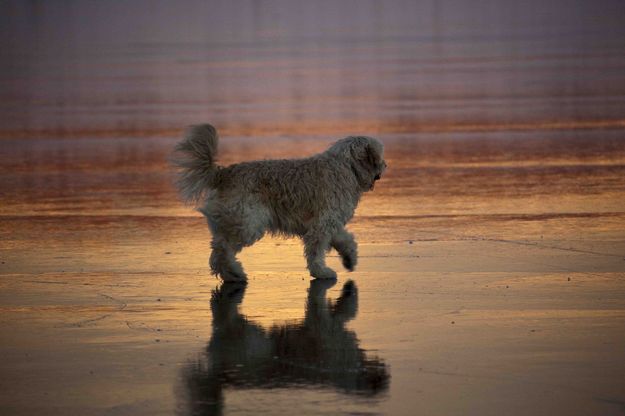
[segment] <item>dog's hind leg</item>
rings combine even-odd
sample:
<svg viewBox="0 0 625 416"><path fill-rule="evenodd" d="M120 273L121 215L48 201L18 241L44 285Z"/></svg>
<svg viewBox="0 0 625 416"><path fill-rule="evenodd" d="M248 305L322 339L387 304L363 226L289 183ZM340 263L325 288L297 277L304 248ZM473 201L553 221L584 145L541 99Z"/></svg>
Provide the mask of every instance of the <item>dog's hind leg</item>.
<svg viewBox="0 0 625 416"><path fill-rule="evenodd" d="M206 220L213 236L211 243L212 250L208 263L214 275L221 277L224 281L228 282L243 281L247 279L243 267L237 260L235 256L243 247L240 243L233 243L223 231L219 224L219 217L213 215L207 210L201 212L206 216Z"/></svg>
<svg viewBox="0 0 625 416"><path fill-rule="evenodd" d="M201 211L207 219L208 225L213 237L211 245L212 251L209 262L212 272L220 277L225 281L240 281L248 279L241 264L235 257L238 252L263 237L267 227L268 215L266 208L252 198L228 200L228 205L220 202L208 205Z"/></svg>
<svg viewBox="0 0 625 416"><path fill-rule="evenodd" d="M350 271L353 271L357 263L357 245L352 234L343 228L334 234L331 240L331 246L338 252L342 259L342 263L345 268Z"/></svg>
<svg viewBox="0 0 625 416"><path fill-rule="evenodd" d="M325 256L326 252L330 247L330 237L325 233L313 229L306 233L303 237L305 251L305 255L307 260L307 265L311 275L316 278L327 279L336 279L337 275L335 271L326 266L325 261Z"/></svg>
<svg viewBox="0 0 625 416"><path fill-rule="evenodd" d="M243 248L239 245L234 245L222 236L214 233L212 242L211 243L212 250L209 261L209 264L213 274L217 275L225 281L243 281L247 279L247 277L240 262L235 259L235 254Z"/></svg>

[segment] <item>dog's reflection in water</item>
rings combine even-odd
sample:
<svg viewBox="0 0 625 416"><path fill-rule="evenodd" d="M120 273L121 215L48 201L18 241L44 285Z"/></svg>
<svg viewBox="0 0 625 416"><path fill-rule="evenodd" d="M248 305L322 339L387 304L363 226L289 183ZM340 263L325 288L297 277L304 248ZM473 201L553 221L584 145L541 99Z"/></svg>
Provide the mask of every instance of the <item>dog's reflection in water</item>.
<svg viewBox="0 0 625 416"><path fill-rule="evenodd" d="M190 414L222 414L223 388L281 388L311 386L330 387L346 393L369 396L375 395L387 389L390 377L387 365L376 357L370 357L361 349L355 333L345 327L346 323L356 316L358 305L358 294L356 286L351 280L344 284L340 297L334 303L326 298L326 290L334 285L335 281L315 280L311 282L303 321L264 328L239 313L238 306L243 300L246 287L244 283L225 283L212 294L211 305L213 320L213 332L205 354L185 368L183 376Z"/></svg>

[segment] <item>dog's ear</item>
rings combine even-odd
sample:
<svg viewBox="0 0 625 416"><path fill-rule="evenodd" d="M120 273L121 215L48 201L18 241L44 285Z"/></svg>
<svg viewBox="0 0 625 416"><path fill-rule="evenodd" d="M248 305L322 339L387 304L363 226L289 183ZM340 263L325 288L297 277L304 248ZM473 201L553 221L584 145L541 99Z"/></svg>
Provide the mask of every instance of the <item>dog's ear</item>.
<svg viewBox="0 0 625 416"><path fill-rule="evenodd" d="M352 161L352 168L357 178L363 189L368 190L370 189L374 181L374 177L376 176L378 157L376 150L368 142L359 140L354 142L351 149Z"/></svg>
<svg viewBox="0 0 625 416"><path fill-rule="evenodd" d="M366 146L366 160L370 168L371 172L375 172L376 169L378 164L378 160L379 158L376 150L368 143Z"/></svg>
<svg viewBox="0 0 625 416"><path fill-rule="evenodd" d="M367 143L362 146L362 149L358 159L362 164L367 172L373 176L377 173L379 161L379 156L377 150L369 143Z"/></svg>

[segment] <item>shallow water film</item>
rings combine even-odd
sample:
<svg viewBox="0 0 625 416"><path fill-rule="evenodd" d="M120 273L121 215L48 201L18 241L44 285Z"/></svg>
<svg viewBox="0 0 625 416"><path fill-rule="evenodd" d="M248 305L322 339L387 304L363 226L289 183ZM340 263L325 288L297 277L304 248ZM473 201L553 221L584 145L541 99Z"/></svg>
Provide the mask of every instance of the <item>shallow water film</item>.
<svg viewBox="0 0 625 416"><path fill-rule="evenodd" d="M62 2L8 1L0 3L0 407L2 415L242 415L253 414L620 415L625 407L625 6L620 2L543 1L417 2L320 1L180 2ZM186 125L210 121L220 130L219 164L226 165L248 160L305 157L322 151L339 138L358 133L382 139L388 168L372 192L365 193L348 228L359 243L357 271L347 273L335 251L328 253L328 264L340 274L337 280L310 280L300 241L267 237L238 255L249 277L248 284L222 283L209 274L210 234L202 215L178 201L168 160Z"/></svg>

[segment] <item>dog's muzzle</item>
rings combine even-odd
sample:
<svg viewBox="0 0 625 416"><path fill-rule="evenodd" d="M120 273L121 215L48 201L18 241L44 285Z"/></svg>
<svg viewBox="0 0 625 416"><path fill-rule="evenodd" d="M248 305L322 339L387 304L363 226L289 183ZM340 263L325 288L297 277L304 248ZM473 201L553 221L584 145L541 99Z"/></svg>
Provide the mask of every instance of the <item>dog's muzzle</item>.
<svg viewBox="0 0 625 416"><path fill-rule="evenodd" d="M375 183L375 182L381 178L381 177L379 174L375 176L373 181L372 182L369 191L370 189L370 191L374 189Z"/></svg>

